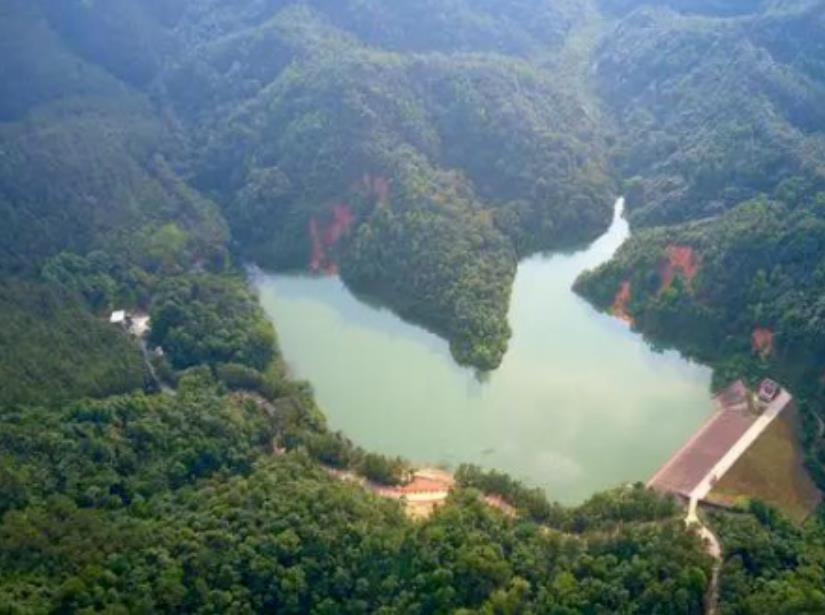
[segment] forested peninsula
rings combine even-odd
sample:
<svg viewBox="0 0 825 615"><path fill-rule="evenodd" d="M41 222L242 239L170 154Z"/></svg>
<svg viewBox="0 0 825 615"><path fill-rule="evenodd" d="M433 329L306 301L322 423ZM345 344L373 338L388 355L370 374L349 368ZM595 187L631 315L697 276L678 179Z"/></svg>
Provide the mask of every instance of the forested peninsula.
<svg viewBox="0 0 825 615"><path fill-rule="evenodd" d="M673 347L714 367L717 381L778 375L799 399L809 471L824 488L825 339L821 322L825 221L825 6L813 0L456 0L176 0L6 0L0 8L0 552L0 613L282 612L287 613L703 613L714 564L675 504L636 484L595 495L579 507L562 508L548 495L493 472L464 467L446 505L425 521L412 521L400 506L335 477L343 470L384 486L406 481L409 462L370 453L329 428L308 384L291 378L275 332L246 281L245 265L331 276L447 339L457 362L483 371L496 369L508 349L508 297L520 258L583 245L608 228L613 197L625 193L634 236L607 265L580 278L575 289L602 310L619 309L654 345ZM800 527L757 501L738 513L715 513L710 521L725 546L718 595L719 613L825 613L825 522L821 510ZM150 317L151 333L142 344L108 320L117 309ZM511 516L485 504L482 494L497 495L516 512Z"/></svg>

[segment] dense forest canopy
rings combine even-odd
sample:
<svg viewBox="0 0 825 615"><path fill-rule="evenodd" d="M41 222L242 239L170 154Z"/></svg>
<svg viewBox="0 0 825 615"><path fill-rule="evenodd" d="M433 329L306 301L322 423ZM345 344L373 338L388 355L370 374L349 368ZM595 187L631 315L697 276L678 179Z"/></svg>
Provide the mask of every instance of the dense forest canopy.
<svg viewBox="0 0 825 615"><path fill-rule="evenodd" d="M631 219L642 226L679 222L718 214L744 200L773 191L783 181L799 175L821 186L825 178L825 112L820 102L825 92L825 57L822 46L825 24L821 3L805 7L771 11L751 17L711 21L646 7L626 18L602 44L597 55L598 82L605 100L613 102L620 144L616 156L621 172L627 179Z"/></svg>
<svg viewBox="0 0 825 615"><path fill-rule="evenodd" d="M407 463L367 452L328 428L307 384L290 379L274 330L244 281L243 264L332 275L447 338L457 361L485 370L497 368L507 349L509 295L518 260L532 253L581 246L608 227L614 197L624 191L635 235L609 264L579 279L577 290L605 310L628 284L627 314L655 345L672 346L715 367L717 381L776 375L799 398L809 469L825 487L823 282L825 276L825 5L819 0L176 0L5 0L0 7L0 572L0 612L639 613L701 613L713 565L675 505L638 485L619 487L570 510L502 474L463 465L449 503L427 522L409 521L400 506L333 478L332 469L390 486L405 481ZM715 514L710 522L724 542L718 605L721 613L819 613L825 610L822 512L799 529L756 501L740 515ZM143 346L105 320L118 307L152 316L153 330ZM518 513L514 519L483 504L481 491L502 497Z"/></svg>
<svg viewBox="0 0 825 615"><path fill-rule="evenodd" d="M25 41L11 36L3 114L8 120L8 173L16 178L0 201L8 210L5 267L23 268L21 253L48 256L49 249L97 245L128 228L150 233L164 215L173 218L194 241L221 242L213 202L222 206L241 255L271 267L339 271L347 282L450 338L457 360L482 368L496 368L506 348L508 295L518 256L594 238L610 221L610 186L599 120L565 83L540 69L528 58L562 45L565 33L582 17L575 3L473 2L411 3L182 2L176 11L145 2L13 4L3 26L26 30ZM43 168L58 181L48 187L35 181ZM180 178L199 191L198 195L178 184Z"/></svg>

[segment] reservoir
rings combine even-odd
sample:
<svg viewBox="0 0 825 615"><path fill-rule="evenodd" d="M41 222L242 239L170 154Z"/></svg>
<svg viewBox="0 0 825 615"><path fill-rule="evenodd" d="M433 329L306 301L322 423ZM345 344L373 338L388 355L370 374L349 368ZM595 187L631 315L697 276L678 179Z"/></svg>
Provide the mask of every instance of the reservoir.
<svg viewBox="0 0 825 615"><path fill-rule="evenodd" d="M396 316L391 312L359 301L338 279L258 273L253 277L264 307L277 326L281 347L294 376L310 381L330 425L369 450L401 456L420 464L436 464L454 468L463 461L506 472L532 486L540 486L551 499L570 504L580 503L595 491L647 479L711 413L709 369L687 361L674 352L656 353L622 321L598 313L570 289L578 274L607 260L630 234L619 200L610 230L588 247L576 253L533 256L519 264L508 318L514 334L501 367L479 381L473 370L456 366L443 339Z"/></svg>

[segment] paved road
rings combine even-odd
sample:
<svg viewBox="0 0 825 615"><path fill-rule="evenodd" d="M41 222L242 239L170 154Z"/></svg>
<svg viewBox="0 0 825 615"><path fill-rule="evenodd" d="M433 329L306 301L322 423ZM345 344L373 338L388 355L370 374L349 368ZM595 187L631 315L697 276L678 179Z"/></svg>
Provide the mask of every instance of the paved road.
<svg viewBox="0 0 825 615"><path fill-rule="evenodd" d="M700 536L705 543L707 553L715 560L706 598L705 615L715 615L718 611L718 584L722 561L722 545L713 532L702 523L698 515L698 504L712 489L716 481L724 475L749 448L791 402L792 398L788 392L783 390L756 420L753 424L714 466L691 493L689 508L685 522L690 527L697 527Z"/></svg>
<svg viewBox="0 0 825 615"><path fill-rule="evenodd" d="M718 592L719 578L723 561L722 556L722 547L720 542L716 536L708 527L703 524L698 515L698 499L692 498L688 510L688 514L685 521L688 527L697 527L700 536L703 540L707 552L715 561L712 570L712 574L706 594L705 601L705 615L715 615L718 611Z"/></svg>
<svg viewBox="0 0 825 615"><path fill-rule="evenodd" d="M712 489L716 481L722 477L750 447L775 419L792 401L791 395L783 389L777 397L754 422L751 426L714 466L690 494L690 499L703 500Z"/></svg>

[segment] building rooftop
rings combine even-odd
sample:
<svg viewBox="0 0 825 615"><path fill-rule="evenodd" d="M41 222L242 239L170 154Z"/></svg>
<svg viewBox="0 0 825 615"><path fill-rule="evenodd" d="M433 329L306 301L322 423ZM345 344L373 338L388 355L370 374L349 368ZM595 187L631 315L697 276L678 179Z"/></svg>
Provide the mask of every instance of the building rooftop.
<svg viewBox="0 0 825 615"><path fill-rule="evenodd" d="M777 397L781 390L781 387L774 381L770 379L765 379L760 384L758 391L758 396L761 401L767 403L772 401Z"/></svg>

